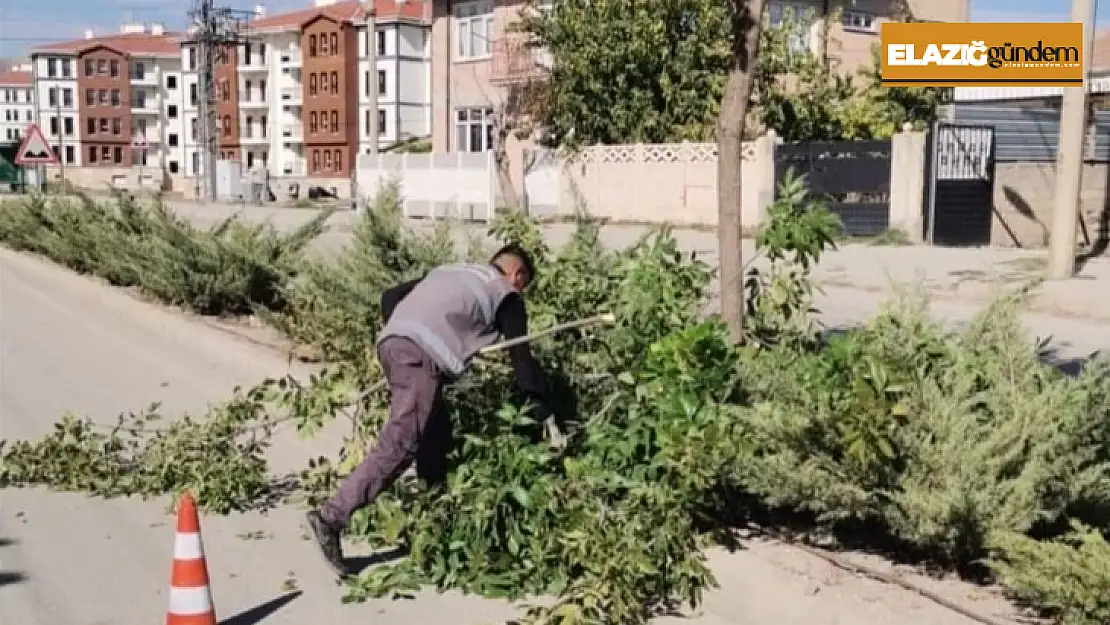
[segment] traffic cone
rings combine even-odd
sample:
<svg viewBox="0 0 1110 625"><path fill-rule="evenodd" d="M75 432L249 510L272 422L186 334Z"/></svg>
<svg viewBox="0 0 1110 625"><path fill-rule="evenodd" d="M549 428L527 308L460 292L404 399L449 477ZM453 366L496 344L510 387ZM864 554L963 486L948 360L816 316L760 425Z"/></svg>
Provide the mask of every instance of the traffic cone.
<svg viewBox="0 0 1110 625"><path fill-rule="evenodd" d="M199 518L195 502L189 493L185 493L179 500L170 593L169 608L166 619L166 625L217 625L209 583L209 579L200 530Z"/></svg>

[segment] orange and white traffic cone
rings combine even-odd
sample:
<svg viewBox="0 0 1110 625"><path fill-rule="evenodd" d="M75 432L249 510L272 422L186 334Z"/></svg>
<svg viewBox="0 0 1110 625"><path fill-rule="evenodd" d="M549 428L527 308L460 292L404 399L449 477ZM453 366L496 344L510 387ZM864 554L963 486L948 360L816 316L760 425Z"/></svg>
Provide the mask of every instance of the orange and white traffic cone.
<svg viewBox="0 0 1110 625"><path fill-rule="evenodd" d="M179 499L169 604L165 625L217 625L209 582L207 567L200 530L199 518L195 502L190 494L186 493Z"/></svg>

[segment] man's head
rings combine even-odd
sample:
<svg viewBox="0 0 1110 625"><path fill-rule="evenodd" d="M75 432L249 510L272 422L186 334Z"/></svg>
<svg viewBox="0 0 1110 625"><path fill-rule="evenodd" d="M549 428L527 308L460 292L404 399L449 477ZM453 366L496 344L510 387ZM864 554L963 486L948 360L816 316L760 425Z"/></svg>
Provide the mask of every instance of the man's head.
<svg viewBox="0 0 1110 625"><path fill-rule="evenodd" d="M505 276L516 291L521 291L534 279L535 271L533 262L529 254L521 246L510 243L496 252L490 262Z"/></svg>

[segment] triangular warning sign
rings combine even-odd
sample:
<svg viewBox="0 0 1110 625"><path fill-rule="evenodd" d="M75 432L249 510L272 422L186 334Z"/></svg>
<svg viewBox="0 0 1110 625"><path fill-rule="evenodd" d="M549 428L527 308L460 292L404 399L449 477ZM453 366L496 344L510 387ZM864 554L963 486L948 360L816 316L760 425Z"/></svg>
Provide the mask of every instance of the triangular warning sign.
<svg viewBox="0 0 1110 625"><path fill-rule="evenodd" d="M36 124L30 124L27 129L27 134L16 153L15 164L22 165L57 164L58 160L51 147Z"/></svg>

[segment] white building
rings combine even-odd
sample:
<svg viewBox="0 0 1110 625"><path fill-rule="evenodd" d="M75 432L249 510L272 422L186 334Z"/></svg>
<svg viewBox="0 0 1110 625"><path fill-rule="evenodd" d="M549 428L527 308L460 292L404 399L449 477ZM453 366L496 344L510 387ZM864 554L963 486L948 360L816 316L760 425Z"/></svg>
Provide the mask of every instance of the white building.
<svg viewBox="0 0 1110 625"><path fill-rule="evenodd" d="M26 129L34 120L34 104L31 65L27 63L0 70L0 144L19 143L26 134Z"/></svg>

